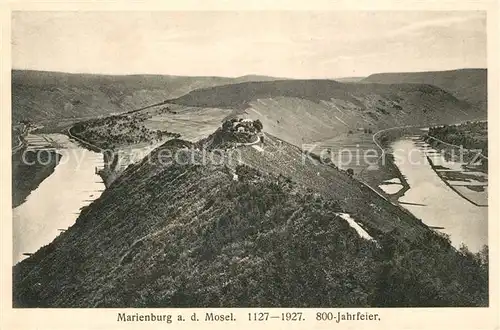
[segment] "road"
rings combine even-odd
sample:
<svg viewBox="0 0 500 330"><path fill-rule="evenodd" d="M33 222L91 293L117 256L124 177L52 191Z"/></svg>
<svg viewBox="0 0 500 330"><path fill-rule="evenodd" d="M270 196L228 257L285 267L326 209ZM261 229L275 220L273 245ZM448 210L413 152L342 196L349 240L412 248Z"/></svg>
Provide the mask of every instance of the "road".
<svg viewBox="0 0 500 330"><path fill-rule="evenodd" d="M466 149L461 146L456 145L448 143L440 139L430 135L428 135L428 137L441 143L445 145L447 145L453 148L457 148L462 150L465 152L477 153L477 150ZM483 155L480 151L480 153L476 155L485 159L488 160L488 157Z"/></svg>
<svg viewBox="0 0 500 330"><path fill-rule="evenodd" d="M399 129L415 128L426 128L430 126L436 126L433 124L430 124L426 125L409 125L394 127L389 128L380 130L376 132L372 135L372 139L376 146L380 149L382 153L379 158L379 159L385 154L385 150L382 146L378 141L377 139L377 135L387 131ZM441 142L454 147L461 148L458 146L452 145L436 138L432 137L433 138L440 141ZM475 122L483 122L488 120L481 119L479 120L470 120L468 121ZM450 125L459 125L465 123L464 121ZM481 156L487 159L487 157L481 154ZM362 174L364 170L364 169L359 173Z"/></svg>
<svg viewBox="0 0 500 330"><path fill-rule="evenodd" d="M82 139L76 136L71 133L71 129L74 127L72 126L68 128L67 131L69 137L74 139L78 141L92 150L92 151L101 152L103 151L103 149L97 146Z"/></svg>

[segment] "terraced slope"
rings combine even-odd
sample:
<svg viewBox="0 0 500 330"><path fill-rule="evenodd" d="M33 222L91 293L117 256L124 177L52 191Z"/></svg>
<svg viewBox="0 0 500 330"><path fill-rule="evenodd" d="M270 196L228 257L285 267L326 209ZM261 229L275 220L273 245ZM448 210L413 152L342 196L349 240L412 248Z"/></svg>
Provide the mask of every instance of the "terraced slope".
<svg viewBox="0 0 500 330"><path fill-rule="evenodd" d="M350 84L327 80L281 80L266 82L253 82L221 86L196 90L168 102L186 106L234 109L234 115L247 115L253 119L260 119L268 132L296 145L330 138L360 129L370 128L374 131L383 128L406 125L424 125L432 123L449 123L457 120L477 117L477 111L464 101L460 101L449 93L435 86L410 84L387 85L381 84Z"/></svg>

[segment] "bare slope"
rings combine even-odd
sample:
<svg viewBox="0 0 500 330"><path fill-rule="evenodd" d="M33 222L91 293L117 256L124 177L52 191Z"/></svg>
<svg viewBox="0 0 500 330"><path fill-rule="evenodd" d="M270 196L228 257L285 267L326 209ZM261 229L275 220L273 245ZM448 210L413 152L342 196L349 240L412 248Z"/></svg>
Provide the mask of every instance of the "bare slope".
<svg viewBox="0 0 500 330"><path fill-rule="evenodd" d="M458 70L421 72L384 73L374 74L362 80L362 82L369 83L378 83L393 84L406 83L431 84L441 88L451 93L456 97L480 108L485 116L487 111L487 69L462 69Z"/></svg>
<svg viewBox="0 0 500 330"><path fill-rule="evenodd" d="M236 78L218 77L192 77L161 75L126 75L122 76L110 75L75 74L56 72L21 70L12 70L12 114L14 122L24 119L35 121L75 117L79 118L84 117L104 115L132 110L151 105L173 97L177 97L197 88L248 81L275 79L267 76L245 76Z"/></svg>
<svg viewBox="0 0 500 330"><path fill-rule="evenodd" d="M327 80L278 80L280 81L242 83L195 90L170 102L182 105L201 107L214 107L234 109L236 114L245 114L254 119L260 119L267 131L287 141L297 145L304 143L326 139L359 129L370 128L374 131L383 128L406 125L423 125L441 123L453 123L457 120L477 117L477 110L472 108L466 102L460 101L449 93L437 87L429 85L405 84L386 85L382 84L350 84Z"/></svg>
<svg viewBox="0 0 500 330"><path fill-rule="evenodd" d="M289 145L282 149L287 155L277 155L278 150L258 151L252 146L242 148L243 161L251 166L212 161L201 163L204 154L187 141L171 140L153 152L150 158L130 167L102 196L83 211L76 223L53 242L14 267L14 307L241 307L248 306L271 307L436 306L487 305L487 264L478 256L463 256L452 249L445 239L438 237L413 217L360 186L346 175L327 165L318 165L321 181L310 181L312 171L304 172L298 167L299 149ZM341 213L350 213L378 242L363 239L342 217ZM321 185L336 189L328 195L310 187ZM184 162L169 163L167 156L176 153ZM282 163L291 177L275 174ZM280 142L271 136L270 148ZM402 229L388 232L395 224ZM370 213L355 211L370 207Z"/></svg>

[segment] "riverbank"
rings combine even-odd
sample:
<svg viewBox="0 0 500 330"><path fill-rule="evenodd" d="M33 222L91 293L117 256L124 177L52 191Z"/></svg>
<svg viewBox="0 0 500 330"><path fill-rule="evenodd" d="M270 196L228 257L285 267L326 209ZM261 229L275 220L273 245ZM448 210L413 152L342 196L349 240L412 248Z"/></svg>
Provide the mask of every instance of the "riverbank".
<svg viewBox="0 0 500 330"><path fill-rule="evenodd" d="M141 160L145 157L153 150L177 135L167 135L160 139L154 142L145 142L126 145L119 147L114 147L110 149L105 149L100 143L92 141L91 143L73 131L74 125L66 130L68 136L76 141L79 145L88 150L101 153L104 160L103 166L95 169L96 174L100 176L107 188L118 178L129 165Z"/></svg>
<svg viewBox="0 0 500 330"><path fill-rule="evenodd" d="M399 180L391 180L390 182L400 181L403 188L393 194L383 193L392 201L404 208L423 221L429 228L433 228L450 236L451 244L458 249L463 243L473 252L479 251L484 245L488 245L487 226L487 206L478 203L457 188L450 182L458 182L458 175L446 168L441 168L439 159L434 159L439 155L428 157L426 149L432 145L425 147L426 133L420 127L402 127L382 131L374 135L374 140L380 148L384 150L385 163L384 170L376 173L378 177L392 173ZM421 143L414 142L417 135L421 138ZM479 185L476 190L483 189ZM450 178L456 179L449 182ZM414 165L415 157L417 161ZM373 182L369 185L373 187Z"/></svg>
<svg viewBox="0 0 500 330"><path fill-rule="evenodd" d="M472 253L480 251L484 245L488 245L488 209L484 207L478 207L466 201L451 188L436 172L427 155L428 149L423 145L417 144L415 139L407 138L398 140L391 145L394 152L394 161L411 188L399 199L399 203L405 208L431 228L437 228L441 232L449 235L451 243L458 250L464 243Z"/></svg>
<svg viewBox="0 0 500 330"><path fill-rule="evenodd" d="M95 172L95 168L102 165L102 155L82 148L63 134L44 134L43 137L35 135L30 136L31 140L39 139L41 144L43 140L58 146L50 148L40 148L40 150L26 151L33 153L32 157L45 155L47 162L52 165L43 171L35 171L28 165L24 169L26 175L34 175L45 174L45 176L26 198L24 202L13 208L13 262L17 263L25 258L27 254L33 253L51 242L63 231L74 224L82 209L100 197L105 188L102 182ZM48 161L57 159L57 164L49 163Z"/></svg>
<svg viewBox="0 0 500 330"><path fill-rule="evenodd" d="M101 152L104 150L103 149L85 140L78 136L73 132L72 131L74 128L74 126L70 126L66 131L68 136L73 139L75 140L85 148L91 151L97 152Z"/></svg>
<svg viewBox="0 0 500 330"><path fill-rule="evenodd" d="M379 156L377 168L372 169L368 168L362 171L360 177L374 190L385 197L392 202L399 204L399 200L410 188L406 178L395 163L393 154L391 148L392 143L405 136L420 133L421 127L406 126L402 126L380 130L373 134L372 138L375 146L378 148ZM397 184L399 189L392 192L388 192L380 187L388 184L393 185Z"/></svg>
<svg viewBox="0 0 500 330"><path fill-rule="evenodd" d="M488 158L483 154L481 149L466 149L466 148L448 143L428 134L424 137L424 141L437 150L443 153L447 160L454 161L457 156L462 158L461 160L469 164L469 168L487 174L488 172Z"/></svg>
<svg viewBox="0 0 500 330"><path fill-rule="evenodd" d="M466 196L458 190L452 185L451 185L441 171L438 171L438 166L435 166L431 158L430 157L426 157L431 167L438 177L451 189L457 194L465 200L477 207L488 207L488 205L480 204L470 198ZM484 191L484 188L481 186L468 186L470 187L480 187L483 189L481 190L477 190L477 188L475 189L479 192ZM474 190L474 188L473 189L470 190Z"/></svg>
<svg viewBox="0 0 500 330"><path fill-rule="evenodd" d="M116 179L120 173L116 170L117 160L117 155L110 156L110 153L106 152L100 147L87 141L80 137L75 135L71 130L75 127L71 125L66 131L69 137L75 140L79 145L88 150L100 153L102 154L104 161L104 166L101 168L95 168L95 173L99 175L103 181L106 188L108 188Z"/></svg>
<svg viewBox="0 0 500 330"><path fill-rule="evenodd" d="M52 174L62 158L62 155L53 150L23 150L23 152L17 152L12 155L12 208L15 208L25 202L30 193L34 190L48 177Z"/></svg>

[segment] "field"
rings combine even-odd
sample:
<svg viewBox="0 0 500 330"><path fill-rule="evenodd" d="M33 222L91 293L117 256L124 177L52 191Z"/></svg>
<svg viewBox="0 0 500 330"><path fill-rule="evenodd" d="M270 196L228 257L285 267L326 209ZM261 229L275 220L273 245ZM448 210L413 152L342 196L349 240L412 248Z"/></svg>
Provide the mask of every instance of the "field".
<svg viewBox="0 0 500 330"><path fill-rule="evenodd" d="M167 104L142 112L148 115L148 119L144 122L144 126L149 129L167 129L179 134L181 138L188 141L195 142L213 133L221 124L224 118L233 112L228 109L206 108L189 107L172 104Z"/></svg>
<svg viewBox="0 0 500 330"><path fill-rule="evenodd" d="M333 138L314 142L312 144L317 146L315 150L331 159L336 166L343 170L347 170L349 168L353 169L355 175L359 175L364 170L373 170L377 168L377 160L381 155L381 151L375 144L372 138L372 131L360 132L358 131L340 135Z"/></svg>

